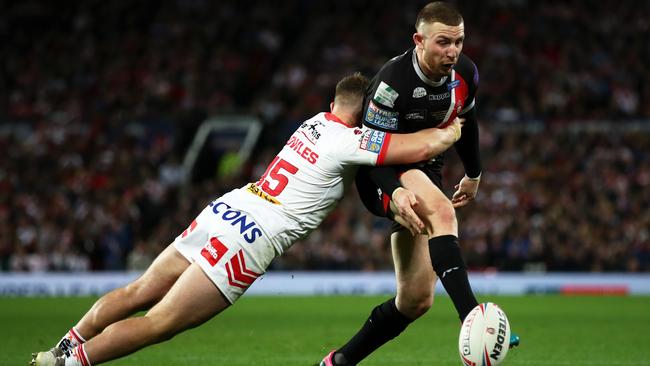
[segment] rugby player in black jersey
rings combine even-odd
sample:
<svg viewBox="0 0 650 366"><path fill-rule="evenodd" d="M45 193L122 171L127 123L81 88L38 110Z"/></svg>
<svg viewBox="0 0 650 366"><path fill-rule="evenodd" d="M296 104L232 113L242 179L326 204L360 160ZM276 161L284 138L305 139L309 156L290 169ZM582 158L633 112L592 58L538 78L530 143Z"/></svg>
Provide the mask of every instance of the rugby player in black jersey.
<svg viewBox="0 0 650 366"><path fill-rule="evenodd" d="M425 313L432 306L435 282L439 278L453 302L461 320L478 304L469 283L465 265L458 243L458 231L455 209L466 205L475 198L480 183L481 167L478 143L478 129L474 101L479 79L478 70L470 58L461 53L465 36L463 17L453 6L441 1L427 4L419 13L415 22L414 47L387 62L374 77L366 94L363 121L365 127L395 133L407 133L430 127L444 127L458 117L465 119L461 138L454 145L466 171L450 201L441 190L442 155L423 163L405 166L360 169L356 181L359 193L365 205L374 213L381 216L388 216L388 204L394 191L402 186L415 193L418 203L415 209L427 226L427 235L414 235L395 224L391 241L397 284L397 296L374 308L359 332L342 347L328 354L319 365L355 365L380 346L397 336L413 321ZM513 334L511 346L519 345L519 337Z"/></svg>

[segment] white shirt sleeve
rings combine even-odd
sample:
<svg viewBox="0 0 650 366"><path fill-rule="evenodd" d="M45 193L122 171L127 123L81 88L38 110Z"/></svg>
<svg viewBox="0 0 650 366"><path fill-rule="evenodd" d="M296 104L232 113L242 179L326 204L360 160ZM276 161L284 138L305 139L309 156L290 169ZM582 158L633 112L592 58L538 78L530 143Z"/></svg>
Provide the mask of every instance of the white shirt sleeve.
<svg viewBox="0 0 650 366"><path fill-rule="evenodd" d="M385 156L391 135L392 134L364 127L363 129L357 128L351 128L341 129L340 131L332 141L334 156L344 165L382 165Z"/></svg>

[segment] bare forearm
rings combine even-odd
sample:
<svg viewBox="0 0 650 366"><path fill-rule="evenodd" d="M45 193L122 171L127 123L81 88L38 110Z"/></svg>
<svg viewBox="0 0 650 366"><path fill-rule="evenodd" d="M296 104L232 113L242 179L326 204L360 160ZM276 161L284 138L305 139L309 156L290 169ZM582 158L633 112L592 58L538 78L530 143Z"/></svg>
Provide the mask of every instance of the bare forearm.
<svg viewBox="0 0 650 366"><path fill-rule="evenodd" d="M460 138L460 127L456 125L452 125L443 129L433 128L426 129L410 134L393 134L388 149L384 164L408 164L428 160L444 152Z"/></svg>

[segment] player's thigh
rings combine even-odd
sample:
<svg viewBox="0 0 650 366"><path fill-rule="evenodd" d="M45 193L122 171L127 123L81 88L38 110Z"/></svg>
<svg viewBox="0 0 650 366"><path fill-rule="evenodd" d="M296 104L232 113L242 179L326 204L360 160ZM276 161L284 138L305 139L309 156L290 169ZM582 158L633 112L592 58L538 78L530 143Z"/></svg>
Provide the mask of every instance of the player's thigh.
<svg viewBox="0 0 650 366"><path fill-rule="evenodd" d="M194 263L187 268L168 292L145 316L154 320L153 324L160 327L160 332L172 335L182 331L200 325L231 305L203 271L198 264Z"/></svg>
<svg viewBox="0 0 650 366"><path fill-rule="evenodd" d="M398 298L409 300L416 300L429 297L433 298L433 291L437 277L432 267L429 253L428 242L426 236L420 235L414 237L406 230L400 230L392 234L391 239L391 247L395 269L397 284Z"/></svg>
<svg viewBox="0 0 650 366"><path fill-rule="evenodd" d="M425 173L418 169L412 169L405 172L401 175L400 180L403 186L414 193L419 204L413 208L419 216L425 221L425 225L430 225L434 236L447 235L457 235L457 223L454 209L450 201L445 195L429 178Z"/></svg>
<svg viewBox="0 0 650 366"><path fill-rule="evenodd" d="M142 276L132 283L127 286L127 290L134 301L143 298L157 300L161 299L165 294L173 285L179 277L189 266L190 262L177 251L173 245L168 245L156 258Z"/></svg>
<svg viewBox="0 0 650 366"><path fill-rule="evenodd" d="M209 219L211 214L209 209L204 209L189 225L184 231L180 232L173 242L164 249L145 272L132 286L131 293L136 292L144 297L148 296L152 298L156 301L160 300L193 261L193 255L200 251L208 239L212 224Z"/></svg>

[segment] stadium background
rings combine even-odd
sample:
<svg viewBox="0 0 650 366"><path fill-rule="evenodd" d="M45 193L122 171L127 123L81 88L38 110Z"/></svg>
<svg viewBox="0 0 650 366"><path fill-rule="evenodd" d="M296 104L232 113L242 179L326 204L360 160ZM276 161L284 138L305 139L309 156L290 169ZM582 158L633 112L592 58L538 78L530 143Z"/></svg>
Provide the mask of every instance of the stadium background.
<svg viewBox="0 0 650 366"><path fill-rule="evenodd" d="M0 3L0 32L3 36L0 81L0 265L2 271L140 270L190 222L208 200L256 178L296 126L305 118L328 108L336 80L355 70L371 76L387 59L409 48L415 14L424 2L354 1L311 1L255 2L182 0L176 1L91 1L65 2L25 1ZM465 17L467 40L463 51L477 62L481 75L478 101L484 174L476 204L458 211L463 249L470 268L506 271L650 271L650 163L648 146L650 121L650 34L648 16L649 2L514 1L456 2ZM386 221L368 215L352 192L318 230L274 263L273 270L391 270ZM214 143L205 146L187 186L181 162L200 123L209 117L227 113L255 115L265 127L249 161L221 164ZM446 185L450 189L463 175L454 151L447 156Z"/></svg>

